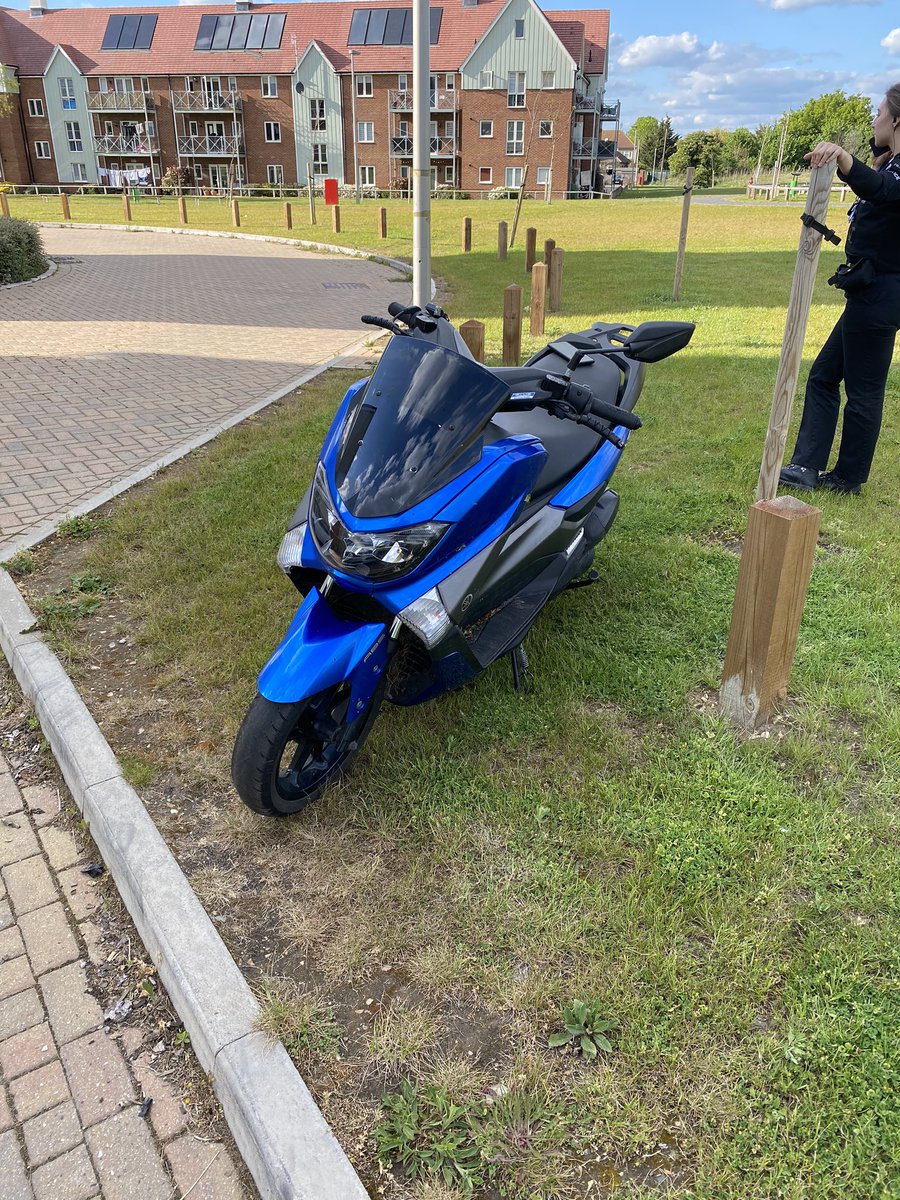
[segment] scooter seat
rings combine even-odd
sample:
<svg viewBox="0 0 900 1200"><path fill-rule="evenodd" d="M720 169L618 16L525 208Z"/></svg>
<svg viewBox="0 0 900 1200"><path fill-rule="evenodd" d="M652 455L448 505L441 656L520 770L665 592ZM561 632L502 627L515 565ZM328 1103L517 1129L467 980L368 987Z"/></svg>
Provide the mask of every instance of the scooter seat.
<svg viewBox="0 0 900 1200"><path fill-rule="evenodd" d="M600 444L601 437L582 426L552 416L541 408L523 412L502 412L495 414L485 431L485 440L491 442L517 435L531 435L539 438L548 454L548 458L532 490L533 499L557 490L590 459Z"/></svg>

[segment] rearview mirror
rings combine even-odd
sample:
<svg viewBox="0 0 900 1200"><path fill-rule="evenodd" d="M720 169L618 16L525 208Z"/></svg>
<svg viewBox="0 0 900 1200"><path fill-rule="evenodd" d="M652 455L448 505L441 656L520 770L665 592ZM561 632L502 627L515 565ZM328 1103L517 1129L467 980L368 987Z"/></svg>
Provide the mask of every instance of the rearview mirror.
<svg viewBox="0 0 900 1200"><path fill-rule="evenodd" d="M686 346L690 341L695 328L695 324L688 322L664 321L649 321L641 324L631 333L624 343L623 352L630 359L645 363L654 363L672 355Z"/></svg>

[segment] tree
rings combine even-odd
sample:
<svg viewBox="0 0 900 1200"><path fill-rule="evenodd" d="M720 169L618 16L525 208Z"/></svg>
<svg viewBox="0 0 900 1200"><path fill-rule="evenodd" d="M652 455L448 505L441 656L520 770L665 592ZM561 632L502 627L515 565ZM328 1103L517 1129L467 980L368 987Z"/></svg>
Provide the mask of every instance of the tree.
<svg viewBox="0 0 900 1200"><path fill-rule="evenodd" d="M645 169L651 169L653 162L653 148L660 144L659 133L660 121L652 116L642 116L635 121L627 132L629 137L638 149L639 153L638 166Z"/></svg>
<svg viewBox="0 0 900 1200"><path fill-rule="evenodd" d="M669 165L675 175L685 175L689 166L695 167L694 186L707 187L711 185L714 174L720 174L724 167L727 153L724 138L724 131L695 131L684 136L680 139Z"/></svg>
<svg viewBox="0 0 900 1200"><path fill-rule="evenodd" d="M739 127L727 134L726 141L726 147L732 164L731 169L745 173L749 172L755 169L759 154L760 146L759 137L745 127Z"/></svg>
<svg viewBox="0 0 900 1200"><path fill-rule="evenodd" d="M871 134L872 109L868 99L860 95L847 96L841 89L810 100L798 110L791 113L785 144L784 167L796 169L808 169L804 157L819 140L836 142L852 153L857 155L867 147Z"/></svg>

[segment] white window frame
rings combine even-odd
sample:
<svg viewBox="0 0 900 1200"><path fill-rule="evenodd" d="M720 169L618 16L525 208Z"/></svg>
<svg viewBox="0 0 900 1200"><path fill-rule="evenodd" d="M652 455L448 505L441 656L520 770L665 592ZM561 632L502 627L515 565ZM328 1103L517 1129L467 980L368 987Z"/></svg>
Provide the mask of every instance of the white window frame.
<svg viewBox="0 0 900 1200"><path fill-rule="evenodd" d="M149 77L141 77L141 91L146 94L150 94L151 92Z"/></svg>
<svg viewBox="0 0 900 1200"><path fill-rule="evenodd" d="M374 121L357 121L357 143L364 144L374 143L375 139Z"/></svg>
<svg viewBox="0 0 900 1200"><path fill-rule="evenodd" d="M482 138L493 138L494 134L494 124L493 120L486 119L482 119L479 126L480 130L479 136ZM487 125L488 131L484 132Z"/></svg>
<svg viewBox="0 0 900 1200"><path fill-rule="evenodd" d="M281 142L281 124L277 121L266 121L264 124L264 137L266 143L275 144Z"/></svg>
<svg viewBox="0 0 900 1200"><path fill-rule="evenodd" d="M518 119L507 120L506 141L506 154L513 156L520 156L524 155L524 128L525 124L524 120Z"/></svg>
<svg viewBox="0 0 900 1200"><path fill-rule="evenodd" d="M113 77L113 93L125 95L132 93L134 90L132 77Z"/></svg>
<svg viewBox="0 0 900 1200"><path fill-rule="evenodd" d="M328 150L327 143L312 143L313 173L316 175L328 175ZM319 161L316 160L318 156Z"/></svg>
<svg viewBox="0 0 900 1200"><path fill-rule="evenodd" d="M37 118L41 118L45 115L43 99L38 98L33 98L28 100L28 113L30 117Z"/></svg>
<svg viewBox="0 0 900 1200"><path fill-rule="evenodd" d="M325 102L324 98L314 97L309 98L310 112L310 130L313 132L325 132L326 128L326 121Z"/></svg>
<svg viewBox="0 0 900 1200"><path fill-rule="evenodd" d="M492 184L492 167L489 166L485 167L479 167L479 184ZM483 178L485 171L487 174L487 178Z"/></svg>
<svg viewBox="0 0 900 1200"><path fill-rule="evenodd" d="M543 90L550 90L555 88L555 69L542 71L542 81L541 86Z"/></svg>
<svg viewBox="0 0 900 1200"><path fill-rule="evenodd" d="M73 110L77 108L77 101L75 95L74 79L69 77L61 77L59 80L59 85L62 108L65 110Z"/></svg>
<svg viewBox="0 0 900 1200"><path fill-rule="evenodd" d="M199 122L192 120L188 123L189 132L189 136L194 137L199 136Z"/></svg>
<svg viewBox="0 0 900 1200"><path fill-rule="evenodd" d="M52 155L49 141L37 141L34 143L35 147L35 155L36 159L48 160L52 158Z"/></svg>
<svg viewBox="0 0 900 1200"><path fill-rule="evenodd" d="M489 90L493 88L493 70L482 70L479 74L479 90Z"/></svg>
<svg viewBox="0 0 900 1200"><path fill-rule="evenodd" d="M524 18L519 18L514 20L514 40L525 40L525 22Z"/></svg>
<svg viewBox="0 0 900 1200"><path fill-rule="evenodd" d="M375 170L375 166L360 165L360 185L366 187L376 187Z"/></svg>
<svg viewBox="0 0 900 1200"><path fill-rule="evenodd" d="M261 75L261 94L263 98L277 98L278 94L277 75Z"/></svg>
<svg viewBox="0 0 900 1200"><path fill-rule="evenodd" d="M84 153L83 140L80 129L80 123L77 121L65 121L65 130L68 148L71 153Z"/></svg>
<svg viewBox="0 0 900 1200"><path fill-rule="evenodd" d="M355 76L357 98L363 98L372 97L374 94L373 77L371 73L357 73Z"/></svg>
<svg viewBox="0 0 900 1200"><path fill-rule="evenodd" d="M543 186L545 187L550 180L550 172L551 168L548 166L537 168L537 172L536 181L538 186Z"/></svg>
<svg viewBox="0 0 900 1200"><path fill-rule="evenodd" d="M233 75L227 75L227 91L229 95L235 94L238 92L237 77Z"/></svg>
<svg viewBox="0 0 900 1200"><path fill-rule="evenodd" d="M455 170L453 164L446 164L444 172L444 182L448 184L453 184L455 181Z"/></svg>
<svg viewBox="0 0 900 1200"><path fill-rule="evenodd" d="M505 187L510 188L521 188L522 184L523 170L522 166L508 166L505 170Z"/></svg>
<svg viewBox="0 0 900 1200"><path fill-rule="evenodd" d="M79 183L87 183L88 179L86 162L72 162L73 181Z"/></svg>
<svg viewBox="0 0 900 1200"><path fill-rule="evenodd" d="M553 138L553 120L541 120L539 123L539 138ZM545 127L547 131L544 133Z"/></svg>
<svg viewBox="0 0 900 1200"><path fill-rule="evenodd" d="M283 186L284 182L284 168L282 164L267 164L266 170L267 172L267 183L273 186Z"/></svg>
<svg viewBox="0 0 900 1200"><path fill-rule="evenodd" d="M107 120L104 123L104 136L109 137L115 136L114 122Z"/></svg>
<svg viewBox="0 0 900 1200"><path fill-rule="evenodd" d="M455 75L451 73L449 74L445 74L445 91L455 91Z"/></svg>
<svg viewBox="0 0 900 1200"><path fill-rule="evenodd" d="M524 108L526 104L526 73L522 71L513 71L509 73L507 85L507 103L509 108Z"/></svg>
<svg viewBox="0 0 900 1200"><path fill-rule="evenodd" d="M409 120L401 120L398 124L400 138L407 138L411 136L411 124Z"/></svg>
<svg viewBox="0 0 900 1200"><path fill-rule="evenodd" d="M408 73L398 74L398 91L405 92L411 90L409 84L409 79L410 77Z"/></svg>
<svg viewBox="0 0 900 1200"><path fill-rule="evenodd" d="M194 165L194 177L197 182L202 182L204 177L204 173L202 164L196 163Z"/></svg>

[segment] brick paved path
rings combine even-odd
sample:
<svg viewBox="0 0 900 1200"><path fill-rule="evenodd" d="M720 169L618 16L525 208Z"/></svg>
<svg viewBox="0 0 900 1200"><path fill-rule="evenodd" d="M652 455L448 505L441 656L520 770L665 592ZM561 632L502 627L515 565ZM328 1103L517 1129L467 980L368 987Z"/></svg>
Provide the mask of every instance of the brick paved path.
<svg viewBox="0 0 900 1200"><path fill-rule="evenodd" d="M101 901L96 885L81 871L82 859L73 835L59 825L59 797L46 785L19 788L0 754L0 1200L170 1200L190 1192L191 1200L244 1200L246 1194L225 1146L196 1139L187 1129L187 1113L165 1078L153 1069L154 1058L141 1029L127 1026L113 1036L87 983L86 962L99 959L100 932L92 917ZM146 1097L154 1098L144 1118L140 1117Z"/></svg>
<svg viewBox="0 0 900 1200"><path fill-rule="evenodd" d="M185 235L46 228L42 232L48 254L76 258L45 281L0 292L0 551L95 495L298 377L306 370L359 340L366 333L358 318L362 312L384 313L389 299L409 299L409 287L392 268L355 259L300 251L290 246Z"/></svg>

